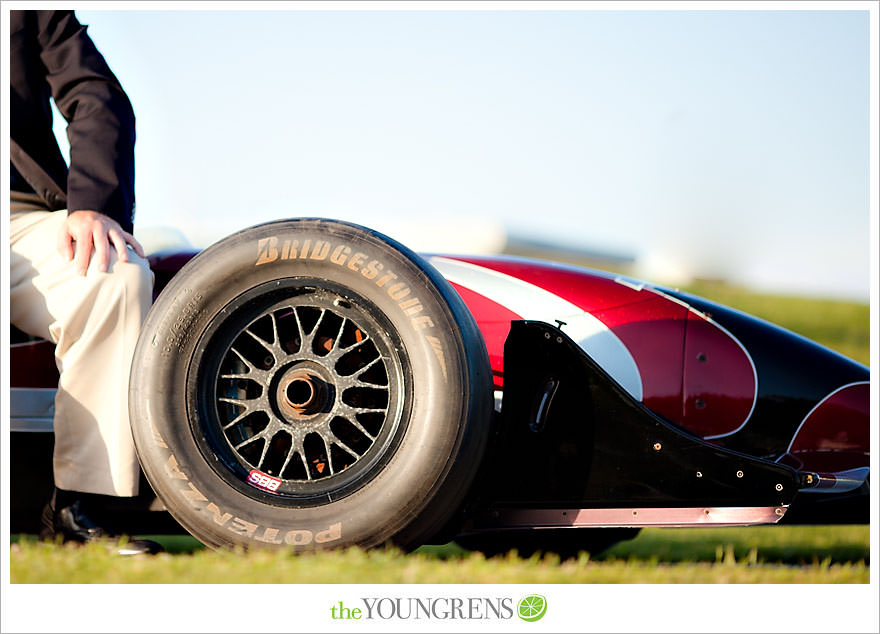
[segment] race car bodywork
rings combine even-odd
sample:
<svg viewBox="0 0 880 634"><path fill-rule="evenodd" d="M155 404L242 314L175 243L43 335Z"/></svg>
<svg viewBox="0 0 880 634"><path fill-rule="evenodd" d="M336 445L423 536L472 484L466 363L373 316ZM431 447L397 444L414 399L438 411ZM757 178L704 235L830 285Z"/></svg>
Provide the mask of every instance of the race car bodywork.
<svg viewBox="0 0 880 634"><path fill-rule="evenodd" d="M789 521L837 522L867 519L869 456L868 369L790 332L744 314L677 291L618 276L551 263L513 258L433 257L429 259L454 286L473 312L488 345L496 390L504 390L506 372L532 375L514 387L506 431L538 427L548 436L549 403L556 406L565 354L578 370L594 361L610 378L600 391L606 395L621 387L614 418L603 415L612 408L606 404L591 412L582 377L568 382L577 385L566 410L554 412L554 423L563 427L554 452L531 433L506 446L492 470L498 477L497 489L525 492L515 513L509 511L488 525L601 526L681 525L776 522L789 511L791 497L768 498L758 507L754 469L741 468L743 455L719 463L745 496L721 509L721 490L706 495L711 453L703 444L703 455L688 466L680 455L664 468L657 459L672 446L661 441L639 404L685 433L714 446L761 459L758 469L769 463L791 466L799 476L782 487L800 491ZM543 330L547 349L560 335L576 345L535 368L540 346L526 354L527 334L511 324L523 319L556 326ZM656 495L638 498L605 488L586 495L590 481L618 483L623 471L636 483L657 485L671 470L684 476ZM634 420L634 443L624 452L618 436L587 440L592 430L619 430L620 408L628 406ZM575 437L583 453L567 458L559 449ZM619 452L600 467L595 464L596 455L611 445ZM606 500L629 501L614 512L606 508ZM773 490L783 482L783 473L771 474ZM694 506L682 507L690 492L698 497ZM539 500L544 503L527 512L521 506ZM565 462L572 462L564 476L553 478L549 473L565 471ZM624 470L615 461L636 463ZM675 508L661 507L678 496ZM545 510L552 498L556 509Z"/></svg>
<svg viewBox="0 0 880 634"><path fill-rule="evenodd" d="M225 246L256 257L255 272L277 267L271 280L306 280L252 309L270 277L251 278L227 298L193 329L205 333L192 348L188 384L200 381L203 366L216 367L203 387L180 387L187 412L161 414L132 408L135 439L150 483L177 520L198 538L215 547L239 542L205 528L228 516L228 526L254 526L244 545L318 546L371 545L390 539L406 546L455 538L479 547L495 535L543 534L544 541L583 533L575 528L724 525L803 521L830 523L867 521L869 468L869 369L780 327L697 297L612 274L524 258L411 254L389 239L362 228L380 249L391 248L417 264L411 277L396 273L357 236L336 245L338 222L291 221L260 233L249 230ZM379 484L381 471L392 472L418 429L418 416L434 417L432 400L463 394L462 400L489 400L492 415L463 414L474 441L460 434L445 463L423 485L424 506L403 514L426 516L415 528L406 520L382 530L352 528L350 542L343 538L347 520L318 514L317 507L340 496L352 501ZM26 341L12 345L12 432L51 431L51 400L57 378L49 342ZM339 371L341 351L360 347L364 337L374 342L387 372L369 388L380 392L380 405L340 401L357 389L347 376L365 376L376 359ZM449 329L467 331L471 319L479 334L457 345L425 333L423 363L406 338L393 336L408 324L435 333L438 320L421 288L440 288L441 304L453 306ZM178 272L193 259L207 269L216 261L192 251L153 254L157 298L185 293ZM174 416L189 417L193 450L149 455L146 438L169 444L157 421ZM231 499L202 490L223 485L248 504L285 508L291 514L287 528L275 528L270 513L248 520ZM176 475L166 467L201 460L225 464L201 475L182 466L176 473L205 499L201 506L165 487ZM420 393L419 373L443 378L463 374L455 393ZM242 345L243 332L271 353L263 370ZM240 314L249 309L225 339L219 314ZM268 427L237 429L255 411L271 421ZM367 410L402 422L369 428ZM329 299L312 291L341 270L348 278L328 281ZM135 375L133 389L153 390L151 379ZM197 423L206 402L218 421ZM320 335L324 322L339 319L336 334ZM473 462L462 475L447 463ZM472 356L486 358L485 380ZM145 351L141 366L162 362ZM325 410L333 429L316 425ZM307 340L317 356L302 357ZM287 322L292 331L290 346L283 342ZM305 325L309 311L315 312L315 325ZM12 470L13 487L24 474ZM327 263L328 269L295 268ZM347 336L345 323L360 325ZM396 504L415 505L416 495ZM391 316L371 322L374 312ZM329 352L317 353L320 338ZM385 284L377 271L390 271ZM455 313L459 301L468 314Z"/></svg>

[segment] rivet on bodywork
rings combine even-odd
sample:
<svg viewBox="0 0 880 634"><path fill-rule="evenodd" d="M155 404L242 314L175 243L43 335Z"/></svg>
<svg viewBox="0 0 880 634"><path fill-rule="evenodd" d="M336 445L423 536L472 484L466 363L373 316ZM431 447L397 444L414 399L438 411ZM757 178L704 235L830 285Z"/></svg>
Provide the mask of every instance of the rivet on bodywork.
<svg viewBox="0 0 880 634"><path fill-rule="evenodd" d="M660 451L662 447L661 443L657 442L653 445L653 449L656 451Z"/></svg>
<svg viewBox="0 0 880 634"><path fill-rule="evenodd" d="M782 516L784 512L782 508L776 508L775 511L776 515L781 516Z"/></svg>
<svg viewBox="0 0 880 634"><path fill-rule="evenodd" d="M702 478L703 475L702 472L698 471L696 473L696 477L698 478Z"/></svg>
<svg viewBox="0 0 880 634"><path fill-rule="evenodd" d="M739 478L743 478L744 474L743 471L739 470L736 473L736 477Z"/></svg>
<svg viewBox="0 0 880 634"><path fill-rule="evenodd" d="M783 490L783 486L781 483L777 483L775 486L776 491L781 491Z"/></svg>

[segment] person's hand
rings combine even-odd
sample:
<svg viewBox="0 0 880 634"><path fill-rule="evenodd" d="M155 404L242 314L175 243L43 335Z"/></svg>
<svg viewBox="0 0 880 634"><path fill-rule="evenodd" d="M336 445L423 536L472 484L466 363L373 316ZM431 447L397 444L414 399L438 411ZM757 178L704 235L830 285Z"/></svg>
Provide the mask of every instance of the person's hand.
<svg viewBox="0 0 880 634"><path fill-rule="evenodd" d="M116 221L101 213L89 210L78 210L69 213L58 237L57 250L68 261L74 261L79 275L85 276L94 249L98 270L105 273L108 268L111 248L115 248L119 261L128 262L127 244L131 246L139 256L145 257L142 245L129 233L124 231Z"/></svg>

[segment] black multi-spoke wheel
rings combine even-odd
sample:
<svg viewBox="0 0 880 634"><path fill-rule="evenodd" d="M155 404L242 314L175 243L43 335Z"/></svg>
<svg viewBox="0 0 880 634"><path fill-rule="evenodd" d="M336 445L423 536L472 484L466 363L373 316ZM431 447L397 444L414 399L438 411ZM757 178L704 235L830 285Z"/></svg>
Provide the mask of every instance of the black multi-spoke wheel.
<svg viewBox="0 0 880 634"><path fill-rule="evenodd" d="M339 496L364 483L374 467L381 466L405 425L409 368L396 331L365 299L325 281L294 279L254 290L239 298L207 328L208 344L192 359L198 383L197 419L206 452L222 459L218 464L222 474L295 503L321 502L327 494Z"/></svg>
<svg viewBox="0 0 880 634"><path fill-rule="evenodd" d="M378 545L391 541L403 547L415 547L456 522L484 451L492 408L491 379L485 345L473 319L456 292L429 264L396 242L365 228L333 221L305 219L265 224L229 237L193 258L171 281L148 314L135 354L129 395L132 430L144 474L171 514L198 539L211 546L282 547L298 549Z"/></svg>

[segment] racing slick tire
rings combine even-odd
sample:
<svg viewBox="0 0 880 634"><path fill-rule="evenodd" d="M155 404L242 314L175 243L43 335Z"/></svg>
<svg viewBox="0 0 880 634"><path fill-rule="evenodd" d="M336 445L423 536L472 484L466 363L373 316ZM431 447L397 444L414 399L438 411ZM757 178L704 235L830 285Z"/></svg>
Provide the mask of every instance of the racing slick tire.
<svg viewBox="0 0 880 634"><path fill-rule="evenodd" d="M230 236L195 256L171 281L149 312L135 351L130 384L130 415L135 445L145 476L174 519L208 547L272 547L299 550L392 544L405 548L418 547L455 518L484 453L492 411L492 382L486 346L470 312L448 282L425 261L392 239L358 225L322 219L294 219L259 225Z"/></svg>

